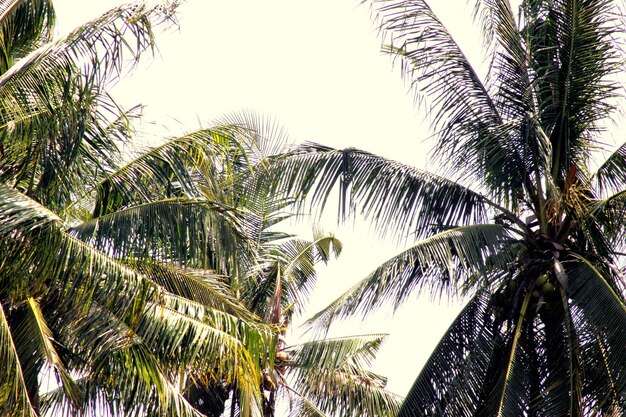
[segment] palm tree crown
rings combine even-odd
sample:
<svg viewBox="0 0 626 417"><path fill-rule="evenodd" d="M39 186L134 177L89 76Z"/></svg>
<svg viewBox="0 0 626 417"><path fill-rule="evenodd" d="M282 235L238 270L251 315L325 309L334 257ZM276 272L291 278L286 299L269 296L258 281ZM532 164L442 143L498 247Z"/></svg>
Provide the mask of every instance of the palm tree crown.
<svg viewBox="0 0 626 417"><path fill-rule="evenodd" d="M341 209L345 215L357 208L383 229L417 237L413 246L386 262L313 318L312 324L326 326L335 318L366 311L389 301L398 306L414 291L425 290L434 294L453 293L468 296L468 303L448 330L419 375L399 415L499 416L618 415L626 412L626 281L624 277L624 193L626 189L626 145L619 146L596 169L594 161L606 148L603 128L615 113L620 97L618 77L623 72L623 16L620 5L610 1L527 0L515 8L506 0L476 1L475 16L480 21L491 60L486 78L478 74L425 0L369 2L387 44L383 49L401 61L403 72L418 96L427 100L437 141L432 155L443 169L439 175L405 166L356 149L337 150L309 143L276 160L275 189L308 195L312 204L323 207L330 192L339 186Z"/></svg>

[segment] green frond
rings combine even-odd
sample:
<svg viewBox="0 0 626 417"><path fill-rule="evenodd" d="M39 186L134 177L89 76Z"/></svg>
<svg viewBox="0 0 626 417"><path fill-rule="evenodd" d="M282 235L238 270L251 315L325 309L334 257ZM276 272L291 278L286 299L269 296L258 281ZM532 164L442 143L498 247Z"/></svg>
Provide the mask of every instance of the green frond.
<svg viewBox="0 0 626 417"><path fill-rule="evenodd" d="M290 394L293 397L290 402L289 411L288 417L330 417L317 407L314 402L299 393L291 391Z"/></svg>
<svg viewBox="0 0 626 417"><path fill-rule="evenodd" d="M13 332L18 342L19 350L27 349L21 353L21 366L25 369L33 368L33 384L28 384L35 387L42 371L47 365L53 369L57 378L60 382L65 395L73 404L79 404L81 394L74 382L72 376L60 357L54 344L58 342L48 325L41 307L38 301L30 296L23 307L19 328L15 328Z"/></svg>
<svg viewBox="0 0 626 417"><path fill-rule="evenodd" d="M78 29L66 38L42 47L25 57L0 77L0 140L3 150L0 161L0 178L3 182L16 187L52 207L68 204L75 196L69 186L73 183L77 188L92 187L91 182L109 161L109 154L118 152L114 137L107 137L107 127L121 114L118 106L103 90L106 84L120 75L125 60L129 54L136 60L143 51L153 46L153 23L170 19L173 11L169 6L150 10L143 6L122 6Z"/></svg>
<svg viewBox="0 0 626 417"><path fill-rule="evenodd" d="M0 236L4 239L13 237L17 239L18 231L31 231L35 229L48 227L49 224L60 223L61 219L53 212L25 196L19 192L0 183Z"/></svg>
<svg viewBox="0 0 626 417"><path fill-rule="evenodd" d="M160 366L157 360L147 348L138 342L116 350L108 351L94 363L93 372L77 381L83 393L81 408L87 411L116 416L174 415L184 417L202 417L184 398L165 369ZM72 415L76 411L59 389L44 394L44 411L51 414ZM117 395L111 393L122 393Z"/></svg>
<svg viewBox="0 0 626 417"><path fill-rule="evenodd" d="M290 373L297 375L297 379L305 379L308 372L313 371L338 369L348 366L352 366L364 370L370 366L375 356L385 339L386 335L372 334L326 339L318 339L296 345L290 346L285 349L289 356Z"/></svg>
<svg viewBox="0 0 626 417"><path fill-rule="evenodd" d="M385 43L383 50L401 62L402 73L417 96L425 101L433 118L432 127L438 138L434 151L434 157L444 165L446 177L475 182L490 191L490 195L511 207L516 207L517 192L522 188L524 179L528 174L523 145L502 132L501 128L507 121L497 103L490 95L487 87L443 24L433 12L426 1L389 0L385 1L363 1L370 6Z"/></svg>
<svg viewBox="0 0 626 417"><path fill-rule="evenodd" d="M23 56L29 51L38 47L50 40L55 20L55 15L51 0L11 0L3 2L0 6L0 74L4 73L12 66L15 61Z"/></svg>
<svg viewBox="0 0 626 417"><path fill-rule="evenodd" d="M353 368L344 367L337 369L325 369L314 372L308 372L306 378L295 379L293 383L294 390L306 398L325 414L347 416L373 415L378 416L396 416L400 405L400 398L384 389L387 380L373 373L360 371Z"/></svg>
<svg viewBox="0 0 626 417"><path fill-rule="evenodd" d="M595 266L588 260L580 256L574 258L563 263L564 270L563 285L568 296L575 307L573 317L576 326L585 328L585 333L590 333L589 338L582 340L584 350L589 353L594 352L594 354L582 358L589 367L596 367L595 373L599 376L603 374L603 389L592 392L592 396L603 392L604 397L594 398L598 410L606 410L626 403L626 374L622 365L626 360L626 351L622 348L626 342L626 329L624 325L626 321L626 296L615 288L611 274Z"/></svg>
<svg viewBox="0 0 626 417"><path fill-rule="evenodd" d="M36 417L37 413L29 397L29 389L26 384L20 361L5 312L6 307L0 300L0 359L4 365L0 369L0 409L3 414L10 416Z"/></svg>
<svg viewBox="0 0 626 417"><path fill-rule="evenodd" d="M258 187L273 181L271 190L294 196L307 196L311 205L322 211L332 192L338 190L341 218L356 210L372 221L383 234L393 231L400 239L414 233L418 238L427 235L432 231L472 223L483 223L486 219L487 201L478 193L442 177L355 149L338 150L320 145L308 143L272 161L270 173L255 180Z"/></svg>
<svg viewBox="0 0 626 417"><path fill-rule="evenodd" d="M527 3L521 8L522 18L526 23L525 34L532 42L530 53L532 69L536 75L533 80L538 111L543 129L549 136L552 150L551 175L556 183L563 184L571 166L575 164L581 169L585 167L593 147L599 144L597 137L601 122L606 119L614 108L619 87L612 79L620 68L622 59L617 33L620 22L618 17L619 13L615 4L604 0L590 1L568 1Z"/></svg>
<svg viewBox="0 0 626 417"><path fill-rule="evenodd" d="M472 410L479 405L480 397L486 383L486 372L490 366L491 358L495 352L504 354L501 338L490 310L488 293L481 292L475 295L467 304L448 329L427 361L405 399L398 416L442 415L467 416L473 415Z"/></svg>
<svg viewBox="0 0 626 417"><path fill-rule="evenodd" d="M348 317L355 314L366 314L375 308L387 303L392 303L396 308L415 291L421 291L425 289L433 295L446 293L453 294L464 285L466 279L474 279L476 273L486 275L490 269L507 270L514 254L506 250L514 241L502 225L477 224L453 229L437 234L416 244L412 247L387 261L309 320L307 324L326 329L333 320Z"/></svg>
<svg viewBox="0 0 626 417"><path fill-rule="evenodd" d="M170 265L161 264L145 260L129 261L129 263L147 277L170 293L190 300L215 310L222 311L240 318L254 320L253 314L237 299L228 285L227 278L210 270L181 268Z"/></svg>
<svg viewBox="0 0 626 417"><path fill-rule="evenodd" d="M616 149L598 168L593 177L593 179L597 182L598 190L601 192L607 192L623 190L626 185L626 144L623 144Z"/></svg>
<svg viewBox="0 0 626 417"><path fill-rule="evenodd" d="M286 356L288 390L297 395L290 402L293 415L303 416L314 415L336 415L355 416L361 414L367 415L396 416L400 403L399 397L385 390L386 379L367 370L384 339L385 335L360 335L355 336L311 341L285 348Z"/></svg>
<svg viewBox="0 0 626 417"><path fill-rule="evenodd" d="M240 184L250 173L252 168L245 155L245 148L233 127L216 127L198 130L179 137L168 139L161 144L141 151L130 160L126 160L124 164L105 174L97 186L97 194L94 212L95 217L126 207L174 197L202 198L235 207L240 207L242 198ZM251 196L244 196L252 202L253 190L248 190ZM89 196L93 189L83 195Z"/></svg>
<svg viewBox="0 0 626 417"><path fill-rule="evenodd" d="M291 314L301 314L308 299L314 288L317 275L315 267L319 261L327 262L333 252L337 257L341 250L341 242L332 235L324 234L317 230L314 234L314 240L310 241L289 237L281 242L264 242L259 251L258 263L248 271L242 285L242 298L247 306L253 311L271 321L271 316L277 317L279 311L289 309Z"/></svg>
<svg viewBox="0 0 626 417"><path fill-rule="evenodd" d="M254 112L250 110L244 110L237 112L228 114L214 120L213 124L221 130L231 133L238 141L242 146L245 151L240 157L245 157L246 161L249 166L259 166L265 168L270 157L283 152L289 140L289 136L285 128L271 118Z"/></svg>
<svg viewBox="0 0 626 417"><path fill-rule="evenodd" d="M227 274L233 267L230 254L235 253L247 244L243 216L235 210L222 204L200 199L182 198L157 200L139 205L132 206L94 218L70 229L71 233L96 248L116 258L142 258L174 263L195 268L211 268Z"/></svg>

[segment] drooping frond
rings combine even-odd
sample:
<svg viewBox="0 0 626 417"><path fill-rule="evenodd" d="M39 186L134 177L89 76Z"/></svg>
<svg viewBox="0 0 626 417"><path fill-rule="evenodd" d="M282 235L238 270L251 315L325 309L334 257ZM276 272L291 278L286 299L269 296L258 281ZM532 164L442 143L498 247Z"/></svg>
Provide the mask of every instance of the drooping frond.
<svg viewBox="0 0 626 417"><path fill-rule="evenodd" d="M593 178L597 183L599 192L616 191L623 190L626 186L626 144L625 144L618 147L603 163L597 170Z"/></svg>
<svg viewBox="0 0 626 417"><path fill-rule="evenodd" d="M376 156L353 148L340 150L310 143L301 146L272 162L272 170L267 177L256 179L261 182L276 178L272 189L293 195L310 197L310 203L322 210L332 192L339 189L340 215L344 217L356 209L375 223L384 234L394 230L397 236L406 237L406 234L415 234L418 238L427 235L431 231L472 223L481 223L486 219L487 201L478 193L442 177Z"/></svg>
<svg viewBox="0 0 626 417"><path fill-rule="evenodd" d="M500 128L506 121L477 73L443 24L432 11L425 1L411 1L392 0L364 2L370 4L385 43L383 49L401 60L403 73L416 93L422 95L429 104L433 119L432 127L439 137L433 155L445 165L445 173L454 178L474 181L489 191L491 196L510 207L515 207L516 193L520 191L528 171L518 143L510 140L508 132Z"/></svg>
<svg viewBox="0 0 626 417"><path fill-rule="evenodd" d="M153 23L171 19L174 5L149 9L144 6L122 6L76 30L66 38L38 49L0 76L0 140L2 151L0 155L0 177L4 183L14 186L48 204L61 207L72 199L72 190L68 190L69 184L77 184L81 187L92 186L89 182L109 159L108 155L117 151L115 139L106 135L108 126L120 115L120 109L103 90L107 83L119 76L127 58L138 59L141 53L153 45ZM58 199L57 192L64 198Z"/></svg>
<svg viewBox="0 0 626 417"><path fill-rule="evenodd" d="M61 220L56 214L37 203L27 198L17 191L0 183L0 237L5 238L15 236L16 231L23 230L31 231L38 228L43 228L52 223L60 222Z"/></svg>
<svg viewBox="0 0 626 417"><path fill-rule="evenodd" d="M116 416L174 415L184 417L203 417L184 398L176 385L172 382L167 370L163 369L150 351L140 343L136 342L122 348L106 352L95 364L94 372L76 381L83 394L81 401L81 408L84 412L99 413ZM57 389L43 395L43 411L55 415L71 415L78 410L69 402L61 390ZM123 393L120 397L112 392Z"/></svg>
<svg viewBox="0 0 626 417"><path fill-rule="evenodd" d="M143 258L175 263L179 265L199 268L216 269L223 273L229 273L232 254L247 244L243 223L243 216L235 210L222 204L200 199L171 198L133 206L103 215L72 228L71 232L80 239L116 258Z"/></svg>
<svg viewBox="0 0 626 417"><path fill-rule="evenodd" d="M564 272L561 278L567 294L575 307L573 319L576 326L584 328L588 338L581 341L587 356L582 356L586 368L595 368L595 378L601 378L601 382L596 380L599 389L589 392L583 391L587 401L599 410L607 410L612 409L625 411L622 405L626 404L626 371L623 366L626 361L626 351L622 348L626 342L626 329L624 325L626 321L626 296L615 288L610 272L601 270L579 255L563 263ZM598 396L602 393L603 397Z"/></svg>
<svg viewBox="0 0 626 417"><path fill-rule="evenodd" d="M192 132L179 137L169 139L157 146L144 150L129 161L102 176L97 186L97 194L94 212L95 217L126 207L168 198L186 196L192 198L202 197L207 200L238 207L242 198L239 183L251 173L252 167L245 154L245 145L234 126L218 126ZM255 194L248 190L251 194L245 197L252 199ZM85 195L88 195L95 190L89 190Z"/></svg>
<svg viewBox="0 0 626 417"><path fill-rule="evenodd" d="M25 227L14 232L23 236L24 245L5 247L7 263L0 269L3 286L3 295L8 294L19 300L25 289L45 285L50 287L49 297L54 297L55 303L52 314L66 323L74 323L70 330L84 329L72 337L66 345L78 350L82 343L90 346L81 352L88 357L97 356L103 347L93 344L100 336L110 334L112 323L124 323L159 360L159 364L183 371L189 369L200 370L200 375L237 382L240 391L246 395L245 406L248 414L258 401L259 366L262 364L270 333L264 327L246 323L241 319L171 293L144 274L72 237L60 227L60 222L45 223L33 231ZM15 191L7 189L15 201L9 207L21 204L28 211L39 212L36 203ZM28 273L20 272L21 266L27 261ZM90 306L100 308L101 312L90 311ZM112 318L98 324L107 314ZM11 241L1 235L5 243Z"/></svg>
<svg viewBox="0 0 626 417"><path fill-rule="evenodd" d="M488 294L483 292L476 295L471 299L446 332L426 363L406 397L399 414L400 417L433 415L448 416L472 416L481 399L481 393L486 385L491 383L488 379L487 372L491 366L490 361L495 352L504 354L503 340L500 336L490 309Z"/></svg>
<svg viewBox="0 0 626 417"><path fill-rule="evenodd" d="M323 339L318 339L287 347L286 351L290 354L290 365L293 369L292 372L302 378L306 378L306 371L313 369L334 369L346 366L354 366L360 369L365 369L370 366L384 340L387 335L375 334Z"/></svg>
<svg viewBox="0 0 626 417"><path fill-rule="evenodd" d="M244 303L255 313L265 318L267 322L277 323L281 321L282 312L288 312L288 317L294 314L300 314L304 309L316 282L316 264L321 261L328 262L333 254L338 257L342 248L341 242L331 234L326 234L319 230L314 230L313 241L296 238L288 234L274 233L269 230L262 230L258 257L246 273L241 284L241 296ZM279 214L274 213L267 222L270 226L275 223L270 219L276 216L283 217ZM282 208L279 204L276 208Z"/></svg>
<svg viewBox="0 0 626 417"><path fill-rule="evenodd" d="M291 382L292 390L298 394L293 407L299 410L299 415L307 415L310 410L306 403L314 403L316 409L326 414L351 416L366 415L395 416L399 407L400 397L384 390L386 379L366 370L383 340L384 336L378 335L364 335L360 336L311 341L285 349L289 356L287 362L289 366L287 380Z"/></svg>
<svg viewBox="0 0 626 417"><path fill-rule="evenodd" d="M0 369L0 409L3 414L10 416L36 417L37 413L28 395L28 387L25 382L19 359L5 312L6 307L0 301L0 359L4 365Z"/></svg>
<svg viewBox="0 0 626 417"><path fill-rule="evenodd" d="M14 61L20 58L31 50L36 48L50 40L51 34L55 19L55 15L51 0L8 0L0 3L0 74L4 73L13 65Z"/></svg>
<svg viewBox="0 0 626 417"><path fill-rule="evenodd" d="M201 304L212 309L225 312L241 318L254 320L253 316L234 295L228 285L226 277L219 275L212 271L201 269L178 268L174 266L151 262L146 260L128 262L168 292Z"/></svg>
<svg viewBox="0 0 626 417"><path fill-rule="evenodd" d="M60 384L65 395L72 404L79 404L81 394L74 382L69 370L57 351L55 345L58 345L58 341L49 327L39 302L30 296L26 301L15 306L10 313L9 321L18 354L20 358L20 365L28 387L37 387L42 371L48 367L52 369L57 380Z"/></svg>

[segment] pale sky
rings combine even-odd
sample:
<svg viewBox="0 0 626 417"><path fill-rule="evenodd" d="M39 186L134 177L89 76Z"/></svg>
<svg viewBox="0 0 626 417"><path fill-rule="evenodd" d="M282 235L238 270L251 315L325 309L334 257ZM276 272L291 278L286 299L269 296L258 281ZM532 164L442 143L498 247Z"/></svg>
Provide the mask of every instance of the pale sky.
<svg viewBox="0 0 626 417"><path fill-rule="evenodd" d="M366 8L357 6L356 0L209 0L188 0L179 10L180 28L157 38L160 54L116 86L112 93L125 105L147 104L145 118L169 127L164 136L182 129L190 131L232 111L248 109L271 117L286 127L293 141L309 140L335 147L356 147L424 169L429 148L428 130L397 70L392 70L391 60L380 53L380 43ZM376 315L367 325L351 324L340 329L344 335L370 332L391 333L390 337L380 353L374 369L389 378L388 389L402 395L407 392L426 359L453 318L459 307L433 302L425 297L410 299L402 310L392 317L389 312ZM391 245L382 243L359 222L355 226L336 228L331 221L325 228L334 232L344 244L344 254L327 267L319 267L319 288L312 300L311 315L398 250ZM114 0L57 0L58 30L63 33L121 2ZM462 0L434 0L432 6L445 12L444 20L452 31L462 38L462 45L480 42L472 30L469 6Z"/></svg>

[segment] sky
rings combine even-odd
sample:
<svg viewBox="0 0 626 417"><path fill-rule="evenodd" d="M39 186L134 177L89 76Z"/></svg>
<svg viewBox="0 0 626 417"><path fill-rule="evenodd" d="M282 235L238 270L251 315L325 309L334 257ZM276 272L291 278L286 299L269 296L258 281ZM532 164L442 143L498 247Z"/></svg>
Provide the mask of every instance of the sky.
<svg viewBox="0 0 626 417"><path fill-rule="evenodd" d="M179 9L180 28L157 36L159 55L145 61L129 76L120 81L111 92L124 105L145 104L144 121L153 121L166 136L210 125L211 121L233 112L248 110L271 117L284 126L295 143L308 140L339 148L355 147L421 168L428 168L429 132L424 116L391 60L380 52L380 42L367 9L354 0L188 0ZM400 395L406 394L424 362L460 308L460 303L432 300L427 296L414 296L394 315L385 311L368 318L366 325L357 320L340 327L333 335L363 333L390 333L373 368L389 378L388 389ZM344 243L344 251L339 259L319 268L319 283L311 301L311 315L396 252L398 248L388 242L381 242L362 221L339 227L331 220L323 225ZM116 0L56 0L57 31L61 35L121 2ZM472 51L476 31L471 25L471 10L464 0L433 0L432 5L466 50Z"/></svg>

